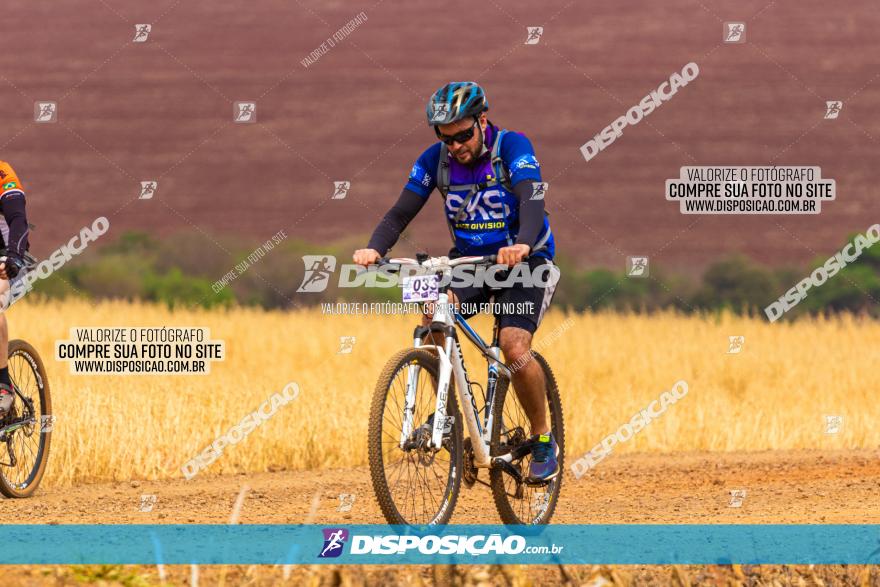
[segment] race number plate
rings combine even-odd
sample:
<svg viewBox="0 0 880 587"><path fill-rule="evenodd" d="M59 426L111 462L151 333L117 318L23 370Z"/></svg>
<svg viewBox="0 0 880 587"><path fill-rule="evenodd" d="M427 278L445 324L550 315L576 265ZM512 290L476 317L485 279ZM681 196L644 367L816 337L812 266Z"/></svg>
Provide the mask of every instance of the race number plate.
<svg viewBox="0 0 880 587"><path fill-rule="evenodd" d="M410 276L402 278L403 298L403 302L415 302L436 301L439 297L439 275L420 275L418 276Z"/></svg>

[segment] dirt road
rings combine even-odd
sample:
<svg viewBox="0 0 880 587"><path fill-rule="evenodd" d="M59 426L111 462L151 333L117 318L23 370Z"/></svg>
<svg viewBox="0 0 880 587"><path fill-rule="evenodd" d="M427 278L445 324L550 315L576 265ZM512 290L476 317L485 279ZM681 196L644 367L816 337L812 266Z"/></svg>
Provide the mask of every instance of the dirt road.
<svg viewBox="0 0 880 587"><path fill-rule="evenodd" d="M860 451L805 451L715 454L617 455L600 464L594 473L577 480L568 473L554 522L566 523L880 523L880 450ZM277 472L230 476L201 475L189 481L132 481L42 490L29 500L0 500L0 515L8 523L228 523L240 495L239 523L383 523L365 468L311 472ZM4 567L4 582L10 585L77 585L87 582L152 585L271 585L282 584L339 585L453 585L497 585L562 584L567 577L572 584L601 585L880 585L880 568L863 566L592 566L584 567L313 567L202 566L60 567ZM488 487L479 486L463 491L452 523L497 523ZM343 492L356 495L351 512L337 512ZM730 490L743 489L747 492L740 507L730 507ZM143 496L155 495L155 503L142 509Z"/></svg>
<svg viewBox="0 0 880 587"><path fill-rule="evenodd" d="M554 523L880 523L880 450L865 451L805 451L746 453L681 453L673 455L614 455L579 480L567 473ZM117 482L56 489L41 489L30 501L0 500L0 515L4 520L31 523L228 523L237 495L248 486L239 514L241 523L305 523L316 500L312 523L383 523L373 496L367 468L302 472L285 471L220 477L203 474L189 480ZM463 489L452 523L499 523L488 488L478 485L471 490ZM340 493L356 495L349 513L337 511ZM729 507L731 489L747 490L741 507ZM156 495L151 511L141 511L141 495Z"/></svg>

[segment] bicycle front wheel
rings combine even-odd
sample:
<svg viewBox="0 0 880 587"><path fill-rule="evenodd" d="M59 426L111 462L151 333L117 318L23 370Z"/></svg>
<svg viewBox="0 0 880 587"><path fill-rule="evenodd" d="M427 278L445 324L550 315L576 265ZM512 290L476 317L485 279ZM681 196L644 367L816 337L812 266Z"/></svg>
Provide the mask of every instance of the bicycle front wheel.
<svg viewBox="0 0 880 587"><path fill-rule="evenodd" d="M53 420L48 379L44 366L36 350L28 343L22 340L14 340L9 343L8 366L10 377L15 387L21 392L21 397L17 394L12 408L0 422L0 493L11 498L29 497L36 489L43 475L48 458Z"/></svg>
<svg viewBox="0 0 880 587"><path fill-rule="evenodd" d="M368 450L372 483L381 510L388 524L419 525L445 524L451 518L460 490L463 453L463 432L461 419L458 412L454 380L450 381L445 410L454 420L444 433L441 448L428 447L436 403L439 363L437 356L427 350L413 348L397 352L385 366L376 386L370 412ZM406 426L405 406L408 381L414 384L415 392L410 425ZM409 433L404 435L405 425Z"/></svg>

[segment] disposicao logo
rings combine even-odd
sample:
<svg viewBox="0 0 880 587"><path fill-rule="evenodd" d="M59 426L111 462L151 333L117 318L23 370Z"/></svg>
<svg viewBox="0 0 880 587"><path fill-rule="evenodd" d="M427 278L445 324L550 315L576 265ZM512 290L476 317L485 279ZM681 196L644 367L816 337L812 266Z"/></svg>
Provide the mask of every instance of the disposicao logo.
<svg viewBox="0 0 880 587"><path fill-rule="evenodd" d="M343 547L349 536L349 531L341 528L326 528L322 530L324 537L324 541L322 549L317 558L332 558L339 557L343 551Z"/></svg>

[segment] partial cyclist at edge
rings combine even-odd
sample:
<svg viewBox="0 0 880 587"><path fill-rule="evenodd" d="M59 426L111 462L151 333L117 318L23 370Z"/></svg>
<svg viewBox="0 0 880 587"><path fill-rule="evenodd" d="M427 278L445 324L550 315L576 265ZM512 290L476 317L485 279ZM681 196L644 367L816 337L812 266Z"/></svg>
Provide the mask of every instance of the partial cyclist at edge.
<svg viewBox="0 0 880 587"><path fill-rule="evenodd" d="M487 118L488 102L484 91L476 82L451 82L435 92L427 104L427 118L439 141L427 148L416 161L399 198L376 227L366 248L354 251L354 263L367 266L378 262L397 241L403 231L424 206L435 187L444 198L444 210L453 245L448 257L497 255L497 263L511 267L525 260L533 271L542 264L550 264L555 278L530 286L518 282L494 292L486 287L451 287L453 302L469 306L493 300L501 304L519 304L524 313L503 313L499 319L499 343L507 365L525 363L512 374L512 385L530 423L531 461L527 483L547 483L559 474L558 446L552 435L546 410L545 374L537 361L527 360L533 337L554 296L559 270L553 263L555 244L542 194L535 198L535 182L541 182L540 167L531 143L523 133L498 128ZM431 317L425 314L421 324L429 326ZM473 313L461 312L466 319Z"/></svg>
<svg viewBox="0 0 880 587"><path fill-rule="evenodd" d="M0 350L0 414L2 419L12 407L15 397L8 369L8 358L6 350L8 345L8 326L5 314L5 310L11 298L11 283L25 267L25 255L29 247L28 239L29 227L26 216L25 195L21 183L12 167L4 161L0 161L0 212L3 216L0 220L0 248L5 248L5 262L0 262Z"/></svg>

